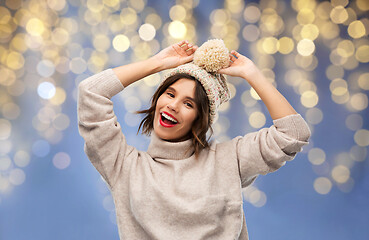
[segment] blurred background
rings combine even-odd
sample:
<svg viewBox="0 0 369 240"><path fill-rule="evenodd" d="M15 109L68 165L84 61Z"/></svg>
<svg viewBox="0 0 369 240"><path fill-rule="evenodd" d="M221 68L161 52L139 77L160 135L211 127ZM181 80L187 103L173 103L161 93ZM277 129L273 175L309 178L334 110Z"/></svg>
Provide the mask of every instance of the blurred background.
<svg viewBox="0 0 369 240"><path fill-rule="evenodd" d="M199 45L211 38L223 38L229 50L234 49L252 59L268 78L306 120L312 131L310 142L296 158L274 173L259 177L251 186L243 190L244 208L250 239L336 239L369 239L369 162L368 158L369 130L368 92L369 88L369 0L336 0L326 1L304 0L279 1L273 0L250 1L234 0L179 0L175 1L153 0L0 0L0 240L47 239L119 239L115 216L114 204L108 188L83 151L83 140L78 133L76 108L77 86L83 79L105 69L145 59L173 43L186 39ZM232 100L221 107L219 117L213 126L215 139L223 141L273 125L272 120L265 106L256 93L244 79L228 77ZM114 109L129 144L146 151L150 138L136 134L141 117L132 112L147 108L151 97L162 78L161 72L137 82L113 97Z"/></svg>

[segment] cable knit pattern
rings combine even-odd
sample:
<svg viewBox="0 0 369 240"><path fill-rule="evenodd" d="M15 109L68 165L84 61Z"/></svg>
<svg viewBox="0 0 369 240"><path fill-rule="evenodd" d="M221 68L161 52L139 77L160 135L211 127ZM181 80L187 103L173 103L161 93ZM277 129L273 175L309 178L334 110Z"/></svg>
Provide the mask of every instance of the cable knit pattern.
<svg viewBox="0 0 369 240"><path fill-rule="evenodd" d="M108 69L81 82L78 89L78 121L79 131L85 142L84 149L88 158L109 186L115 203L117 222L120 238L127 240L172 239L195 240L216 239L223 240L248 239L245 217L243 212L242 189L252 183L258 175L275 171L297 155L308 142L310 131L306 123L299 114L292 115L273 121L273 126L221 143L212 142L209 148L202 151L196 160L189 141L174 143L163 141L154 134L147 152L141 151L127 144L120 125L114 112L111 97L123 90L123 86L112 70Z"/></svg>

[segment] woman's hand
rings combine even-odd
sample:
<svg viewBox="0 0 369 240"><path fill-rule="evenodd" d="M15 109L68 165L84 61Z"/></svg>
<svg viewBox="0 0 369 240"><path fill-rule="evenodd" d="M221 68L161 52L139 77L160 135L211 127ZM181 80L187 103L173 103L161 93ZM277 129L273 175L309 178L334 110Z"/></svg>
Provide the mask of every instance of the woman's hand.
<svg viewBox="0 0 369 240"><path fill-rule="evenodd" d="M180 42L172 45L162 50L154 56L153 55L154 60L159 62L161 66L161 70L163 70L177 67L178 66L184 64L193 60L194 52L199 48L195 45L191 44L186 40L184 40Z"/></svg>
<svg viewBox="0 0 369 240"><path fill-rule="evenodd" d="M241 77L247 80L248 80L249 76L258 71L258 69L254 63L248 58L242 55L234 50L232 50L230 56L230 64L228 67L218 70L218 73L224 74L237 77Z"/></svg>

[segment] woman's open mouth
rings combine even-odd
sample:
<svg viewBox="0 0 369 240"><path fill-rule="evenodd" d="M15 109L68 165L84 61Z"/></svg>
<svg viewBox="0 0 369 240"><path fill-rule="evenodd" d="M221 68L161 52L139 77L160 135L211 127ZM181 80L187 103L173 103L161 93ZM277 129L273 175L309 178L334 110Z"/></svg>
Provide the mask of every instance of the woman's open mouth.
<svg viewBox="0 0 369 240"><path fill-rule="evenodd" d="M172 127L176 125L177 123L178 125L178 121L164 112L163 112L159 114L161 115L160 116L159 120L160 124L164 127Z"/></svg>

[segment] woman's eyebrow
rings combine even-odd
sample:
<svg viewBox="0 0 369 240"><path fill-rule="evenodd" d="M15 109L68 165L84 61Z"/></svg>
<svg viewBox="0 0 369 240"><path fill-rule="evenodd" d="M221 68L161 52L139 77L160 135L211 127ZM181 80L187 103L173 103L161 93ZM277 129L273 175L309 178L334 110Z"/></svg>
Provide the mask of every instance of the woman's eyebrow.
<svg viewBox="0 0 369 240"><path fill-rule="evenodd" d="M188 96L185 97L185 98L190 100L194 102L195 102L195 99L192 98ZM175 91L177 90L172 87L168 87L168 90L170 90L174 92L177 92Z"/></svg>

